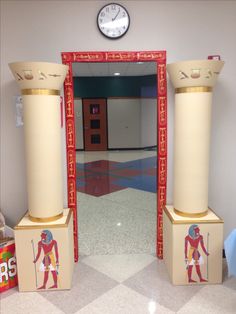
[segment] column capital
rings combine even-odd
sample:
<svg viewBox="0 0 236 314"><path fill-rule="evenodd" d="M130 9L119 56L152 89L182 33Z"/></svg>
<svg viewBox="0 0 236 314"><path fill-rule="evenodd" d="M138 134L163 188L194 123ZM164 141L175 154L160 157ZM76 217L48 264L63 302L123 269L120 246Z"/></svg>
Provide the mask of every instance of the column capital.
<svg viewBox="0 0 236 314"><path fill-rule="evenodd" d="M68 70L68 66L66 65L53 63L43 62L16 62L8 64L21 90L34 90L38 89L45 90L55 90L59 92L62 87L66 75Z"/></svg>
<svg viewBox="0 0 236 314"><path fill-rule="evenodd" d="M194 87L196 91L198 87L205 89L202 87L213 87L215 84L218 76L224 64L224 61L214 60L192 60L188 61L183 61L170 64L167 65L167 71L171 80L172 84L174 85L175 89L179 89L189 87Z"/></svg>

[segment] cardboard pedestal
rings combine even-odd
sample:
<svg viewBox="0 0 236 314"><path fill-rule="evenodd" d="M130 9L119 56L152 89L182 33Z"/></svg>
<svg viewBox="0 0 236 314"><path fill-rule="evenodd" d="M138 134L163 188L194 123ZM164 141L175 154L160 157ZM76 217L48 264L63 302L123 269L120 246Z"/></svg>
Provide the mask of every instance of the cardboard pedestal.
<svg viewBox="0 0 236 314"><path fill-rule="evenodd" d="M166 206L163 215L163 237L164 241L163 246L163 256L171 281L175 285L206 284L214 284L222 282L222 261L223 239L223 220L219 218L210 208L206 216L199 218L190 218L177 215L174 211L173 206Z"/></svg>
<svg viewBox="0 0 236 314"><path fill-rule="evenodd" d="M28 218L28 214L24 216L15 228L15 238L17 265L19 291L31 291L54 290L62 290L71 288L72 276L74 264L73 222L72 211L69 209L65 209L63 213L63 217L55 221L46 223L33 222Z"/></svg>

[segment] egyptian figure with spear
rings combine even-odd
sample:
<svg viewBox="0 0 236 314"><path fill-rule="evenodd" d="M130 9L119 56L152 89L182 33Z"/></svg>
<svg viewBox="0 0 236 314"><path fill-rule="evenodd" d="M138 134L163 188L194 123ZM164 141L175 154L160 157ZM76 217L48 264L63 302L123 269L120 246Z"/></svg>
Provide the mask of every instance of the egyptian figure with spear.
<svg viewBox="0 0 236 314"><path fill-rule="evenodd" d="M33 250L34 258L33 263L36 265L36 263L38 260L41 254L42 251L44 255L42 260L40 264L39 271L40 271L44 272L44 276L43 285L36 289L46 289L46 285L48 280L49 274L50 271L51 273L53 278L54 284L49 288L51 289L58 288L58 277L59 259L57 241L54 240L51 231L47 230L43 230L41 233L41 241L38 242L38 249L36 257L35 257L33 240L31 241ZM37 267L35 266L36 285L37 287L37 277L36 268Z"/></svg>
<svg viewBox="0 0 236 314"><path fill-rule="evenodd" d="M200 230L198 225L194 224L195 225L191 225L189 229L188 234L185 238L185 260L188 277L188 282L191 283L195 283L196 281L192 279L192 274L193 266L195 266L197 274L199 278L200 282L207 282L208 280L208 272L207 275L207 280L202 277L200 266L204 264L204 260L202 255L200 254L199 249L199 244L206 255L207 257L207 270L208 268L208 255L209 257L208 246L206 250L204 243L203 237L200 233ZM207 247L209 242L207 238ZM208 232L208 236L209 238L209 234Z"/></svg>

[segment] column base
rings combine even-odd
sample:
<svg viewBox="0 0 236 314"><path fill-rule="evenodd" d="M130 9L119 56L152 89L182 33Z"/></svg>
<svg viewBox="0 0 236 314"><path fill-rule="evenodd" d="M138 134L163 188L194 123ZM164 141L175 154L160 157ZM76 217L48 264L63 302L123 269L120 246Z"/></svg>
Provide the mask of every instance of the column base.
<svg viewBox="0 0 236 314"><path fill-rule="evenodd" d="M36 222L32 222L29 218L28 214L24 216L14 229L15 235L16 254L19 292L25 291L62 290L71 288L73 268L74 266L74 253L73 230L73 220L72 211L69 209L65 209L61 218L53 222L42 223Z"/></svg>
<svg viewBox="0 0 236 314"><path fill-rule="evenodd" d="M178 215L179 215L183 217L194 218L198 218L206 216L208 213L208 209L205 211L197 213L186 213L179 210L175 208L174 207L174 212Z"/></svg>
<svg viewBox="0 0 236 314"><path fill-rule="evenodd" d="M29 220L32 220L30 221L41 223L46 222L50 222L55 221L63 217L63 212L55 216L51 217L47 217L43 218L39 217L34 217L29 214L28 216Z"/></svg>
<svg viewBox="0 0 236 314"><path fill-rule="evenodd" d="M211 284L222 283L222 269L223 231L223 220L216 215L210 208L204 217L192 218L194 217L183 217L176 214L173 206L166 206L163 213L163 256L172 284L177 285ZM203 249L201 243L203 243L204 248Z"/></svg>

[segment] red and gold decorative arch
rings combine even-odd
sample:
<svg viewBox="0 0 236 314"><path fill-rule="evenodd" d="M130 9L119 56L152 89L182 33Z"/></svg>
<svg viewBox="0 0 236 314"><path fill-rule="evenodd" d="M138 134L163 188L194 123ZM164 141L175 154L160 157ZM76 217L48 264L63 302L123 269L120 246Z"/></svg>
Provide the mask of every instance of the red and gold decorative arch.
<svg viewBox="0 0 236 314"><path fill-rule="evenodd" d="M69 68L64 85L64 89L66 120L66 136L67 158L68 206L73 210L74 228L74 245L75 261L78 261L78 239L77 216L76 169L75 127L74 114L74 96L72 70L72 63L77 62L143 62L156 62L157 66L157 88L158 92L157 101L157 122L157 135L158 141L157 166L157 257L161 259L163 256L163 221L162 223L163 208L166 203L167 164L167 94L166 71L166 51L141 51L137 52L125 51L110 51L108 52L62 52L62 63L69 66Z"/></svg>

